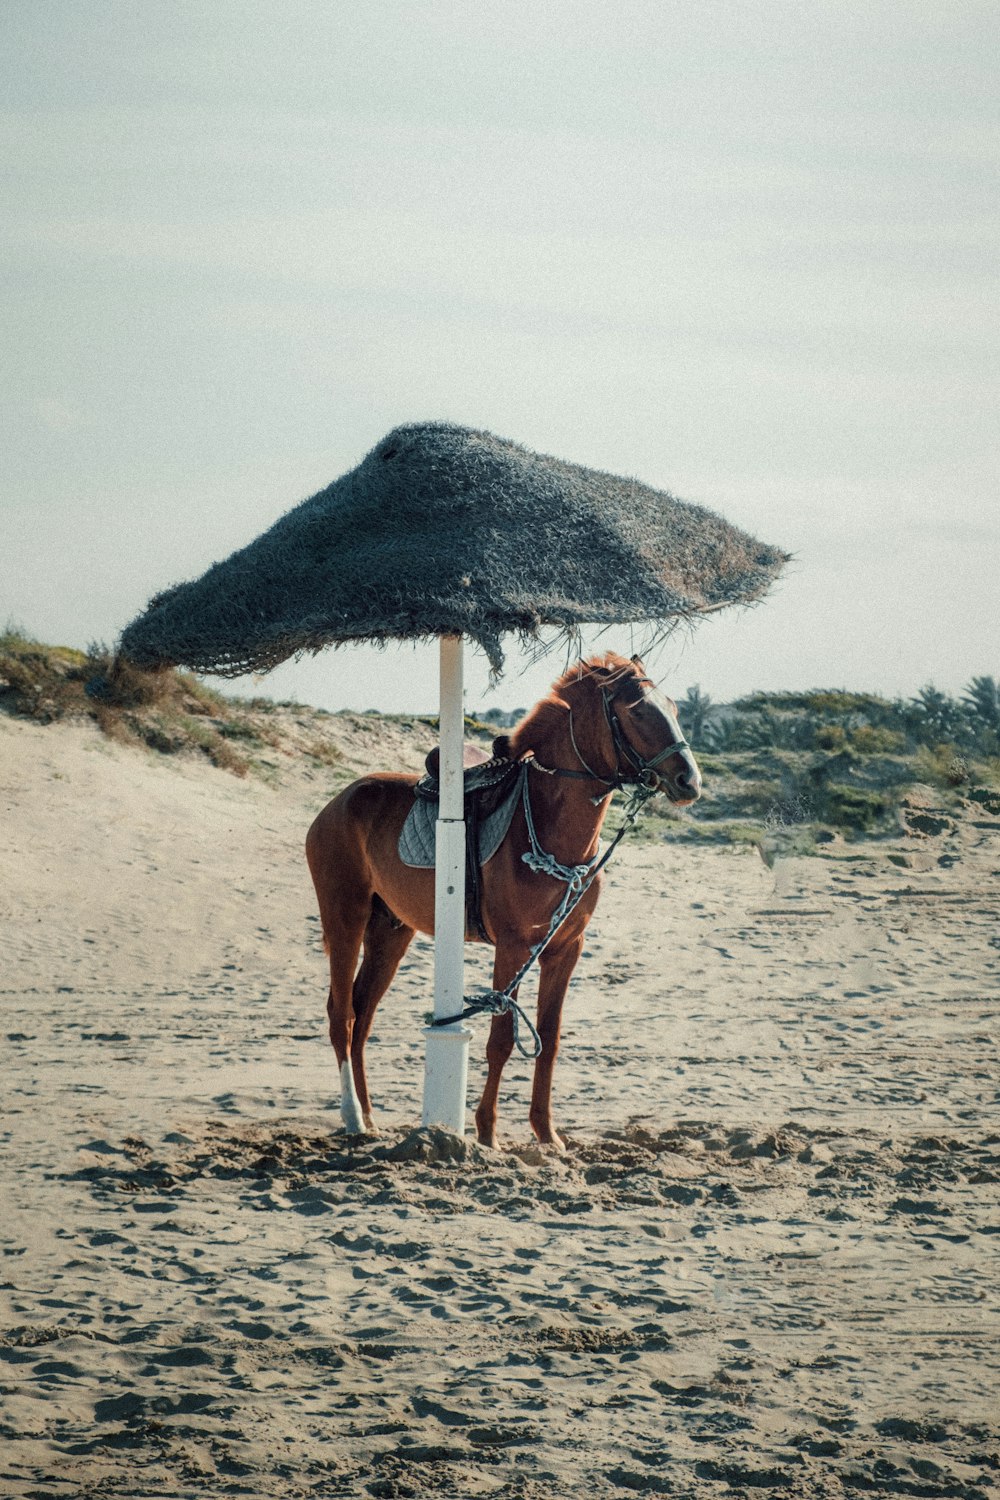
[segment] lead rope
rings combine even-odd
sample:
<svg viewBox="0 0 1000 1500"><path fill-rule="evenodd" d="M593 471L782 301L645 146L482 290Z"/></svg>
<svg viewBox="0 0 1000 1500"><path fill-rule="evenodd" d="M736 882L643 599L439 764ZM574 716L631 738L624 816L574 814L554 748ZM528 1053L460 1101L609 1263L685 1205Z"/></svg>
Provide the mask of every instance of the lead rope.
<svg viewBox="0 0 1000 1500"><path fill-rule="evenodd" d="M512 1015L514 1044L524 1058L537 1058L542 1050L542 1043L536 1028L523 1009L513 997L525 976L559 929L582 899L625 835L632 827L645 804L655 793L654 789L640 784L635 786L627 801L622 824L606 851L585 864L564 867L542 848L538 840L531 808L526 767L522 782L522 799L531 848L521 858L534 871L564 883L567 888L552 914L547 933L530 951L528 958L503 991L491 990L479 995L465 997L463 1011L458 1015L433 1019L430 1024L433 1028L450 1025L485 1011L494 1015L508 1013ZM522 1021L530 1033L532 1041L531 1050L521 1042L520 1028Z"/></svg>

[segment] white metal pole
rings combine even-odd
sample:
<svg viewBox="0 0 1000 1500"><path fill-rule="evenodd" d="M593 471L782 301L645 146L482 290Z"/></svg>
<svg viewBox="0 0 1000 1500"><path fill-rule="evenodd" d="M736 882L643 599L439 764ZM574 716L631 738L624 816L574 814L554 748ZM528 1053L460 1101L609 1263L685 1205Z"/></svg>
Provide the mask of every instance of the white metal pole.
<svg viewBox="0 0 1000 1500"><path fill-rule="evenodd" d="M434 1019L461 1014L464 1001L465 881L465 835L463 775L464 719L462 637L448 635L440 640L440 797L436 836L435 895L435 964ZM460 1023L425 1029L426 1048L423 1125L439 1124L464 1135L470 1030Z"/></svg>

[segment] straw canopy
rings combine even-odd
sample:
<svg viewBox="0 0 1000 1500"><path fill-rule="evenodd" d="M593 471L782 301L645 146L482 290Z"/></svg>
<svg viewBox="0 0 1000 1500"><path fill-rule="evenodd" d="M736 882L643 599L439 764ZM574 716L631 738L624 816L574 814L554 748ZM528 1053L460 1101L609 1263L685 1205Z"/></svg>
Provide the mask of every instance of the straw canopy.
<svg viewBox="0 0 1000 1500"><path fill-rule="evenodd" d="M261 537L208 570L201 578L160 593L122 635L119 649L141 667L180 665L225 676L268 670L290 657L338 643L420 639L456 633L481 644L496 674L503 668L502 636L507 632L532 641L546 625L573 633L583 624L644 622L655 630L728 604L750 604L764 595L787 560L785 552L757 541L713 512L645 485L533 452L492 434L440 422L397 427L357 467L283 516Z"/></svg>

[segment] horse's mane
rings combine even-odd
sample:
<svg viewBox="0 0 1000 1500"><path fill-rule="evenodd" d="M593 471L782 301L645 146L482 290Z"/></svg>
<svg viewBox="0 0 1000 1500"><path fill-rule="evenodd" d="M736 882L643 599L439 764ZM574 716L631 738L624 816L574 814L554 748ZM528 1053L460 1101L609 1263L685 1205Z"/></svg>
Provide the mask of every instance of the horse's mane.
<svg viewBox="0 0 1000 1500"><path fill-rule="evenodd" d="M634 662L612 651L607 651L585 660L581 660L568 669L553 684L548 697L557 697L567 689L588 676L599 677L605 680L614 680L633 671Z"/></svg>
<svg viewBox="0 0 1000 1500"><path fill-rule="evenodd" d="M634 670L632 662L614 652L609 651L585 660L581 660L565 671L552 685L548 693L530 711L509 736L507 753L513 758L518 758L547 740L563 723L563 714L568 705L564 695L589 678L599 678L606 683Z"/></svg>

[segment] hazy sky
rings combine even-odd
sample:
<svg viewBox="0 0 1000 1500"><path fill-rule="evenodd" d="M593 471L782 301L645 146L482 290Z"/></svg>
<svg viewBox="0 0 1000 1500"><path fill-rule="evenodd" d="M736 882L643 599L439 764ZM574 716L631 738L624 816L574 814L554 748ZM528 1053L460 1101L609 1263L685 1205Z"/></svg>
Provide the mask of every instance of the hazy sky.
<svg viewBox="0 0 1000 1500"><path fill-rule="evenodd" d="M798 0L411 0L6 0L2 17L2 244L5 263L0 614L50 642L110 641L156 590L200 572L356 463L397 422L440 417L485 427L545 452L636 477L706 505L797 556L783 584L759 610L725 613L662 648L654 668L675 697L694 681L718 700L759 688L841 685L908 694L930 679L954 692L975 673L1000 674L1000 509L997 505L999 13L992 0L890 0L805 4ZM434 648L334 651L245 686L333 706L430 709L437 696ZM485 664L469 660L469 706L530 702L559 663L533 668L487 694ZM627 630L603 639L631 650Z"/></svg>

